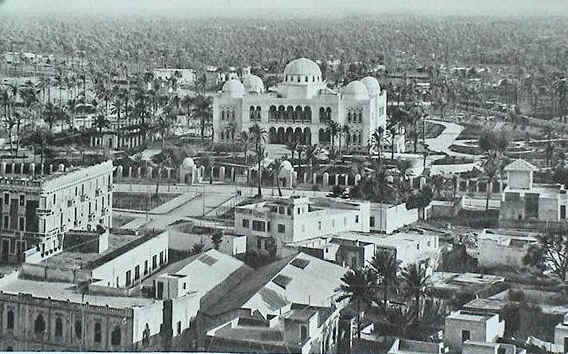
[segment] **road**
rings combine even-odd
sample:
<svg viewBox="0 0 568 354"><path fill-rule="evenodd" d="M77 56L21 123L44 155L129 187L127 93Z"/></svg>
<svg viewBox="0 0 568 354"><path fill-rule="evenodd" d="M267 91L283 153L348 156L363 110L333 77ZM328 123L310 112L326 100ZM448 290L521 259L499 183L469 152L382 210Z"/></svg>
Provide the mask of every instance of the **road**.
<svg viewBox="0 0 568 354"><path fill-rule="evenodd" d="M190 193L197 196L197 197L163 215L153 215L149 213L126 211L113 211L119 215L135 217L136 219L124 226L135 228L145 224L147 228L163 229L175 222L181 219L185 220L210 214L214 216L212 212L220 206L230 204L229 198L236 195L237 191L241 191L241 196L254 196L258 190L254 187L246 187L223 184L199 184L190 186L186 185L173 185L169 186L163 185L160 186L160 193ZM115 192L155 193L155 185L127 184L115 184L114 189ZM288 189L282 189L283 196L297 195L312 196L325 196L326 192L304 191ZM276 189L268 188L263 188L262 191L264 196L278 195Z"/></svg>
<svg viewBox="0 0 568 354"><path fill-rule="evenodd" d="M471 157L474 155L463 154L454 152L449 149L450 146L453 145L458 136L460 135L464 128L463 126L453 123L444 121L434 120L427 120L428 122L445 126L445 130L441 134L434 138L425 139L430 150L443 153L446 153L451 156L459 156Z"/></svg>

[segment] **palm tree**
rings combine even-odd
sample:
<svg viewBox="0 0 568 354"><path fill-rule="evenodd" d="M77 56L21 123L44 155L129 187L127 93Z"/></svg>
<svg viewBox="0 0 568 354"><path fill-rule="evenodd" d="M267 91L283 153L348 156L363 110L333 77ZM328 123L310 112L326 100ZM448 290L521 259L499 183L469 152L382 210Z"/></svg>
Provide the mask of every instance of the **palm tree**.
<svg viewBox="0 0 568 354"><path fill-rule="evenodd" d="M338 143L338 152L340 156L342 153L342 140L344 133L344 126L339 124L338 125L337 135Z"/></svg>
<svg viewBox="0 0 568 354"><path fill-rule="evenodd" d="M199 118L200 122L200 130L201 138L203 141L204 137L206 124L208 123L211 117L212 113L212 102L211 97L205 97L200 95L193 98L193 107L190 114L194 117Z"/></svg>
<svg viewBox="0 0 568 354"><path fill-rule="evenodd" d="M275 179L278 191L279 196L282 197L282 192L280 186L280 182L279 173L281 169L282 165L280 159L276 159L271 163L270 167L271 173L274 181Z"/></svg>
<svg viewBox="0 0 568 354"><path fill-rule="evenodd" d="M346 150L347 154L349 154L349 150L350 136L351 129L350 129L349 125L344 125L343 128L343 134L347 137L345 142L346 144Z"/></svg>
<svg viewBox="0 0 568 354"><path fill-rule="evenodd" d="M226 125L225 130L226 135L231 137L232 146L233 154L233 158L236 158L236 147L235 143L237 126L236 122L233 120Z"/></svg>
<svg viewBox="0 0 568 354"><path fill-rule="evenodd" d="M381 281L383 290L383 307L385 314L387 310L388 293L391 288L394 289L398 284L398 275L400 268L401 261L397 259L395 253L387 250L381 250L374 255L371 261L370 265L373 270Z"/></svg>
<svg viewBox="0 0 568 354"><path fill-rule="evenodd" d="M331 141L331 155L334 156L335 140L338 134L339 130L339 124L336 122L332 120L328 120L327 123L327 127L326 132L330 135Z"/></svg>
<svg viewBox="0 0 568 354"><path fill-rule="evenodd" d="M298 157L298 176L299 176L301 172L302 160L302 153L304 153L306 149L306 147L302 145L298 145L297 147Z"/></svg>
<svg viewBox="0 0 568 354"><path fill-rule="evenodd" d="M408 172L412 167L412 162L409 160L397 160L396 163L396 167L402 176L404 180L407 180L408 178Z"/></svg>
<svg viewBox="0 0 568 354"><path fill-rule="evenodd" d="M101 139L101 151L103 148L104 143L102 142L103 130L103 129L111 127L110 126L110 122L106 117L102 111L99 111L93 123L94 127L99 130L98 131L99 139Z"/></svg>
<svg viewBox="0 0 568 354"><path fill-rule="evenodd" d="M50 102L48 102L45 106L43 113L43 117L44 121L48 124L50 132L51 131L52 131L54 123L57 121L58 115L58 111L57 107Z"/></svg>
<svg viewBox="0 0 568 354"><path fill-rule="evenodd" d="M261 181L262 173L261 166L262 160L264 156L265 147L264 146L266 142L266 136L267 134L265 129L261 127L257 124L249 128L249 135L251 140L254 145L257 158L258 165L258 169L257 173L258 177L258 197L262 197Z"/></svg>
<svg viewBox="0 0 568 354"><path fill-rule="evenodd" d="M187 124L189 127L189 120L191 116L191 107L193 103L193 100L191 96L187 95L185 95L181 100L180 105L185 108L187 119Z"/></svg>
<svg viewBox="0 0 568 354"><path fill-rule="evenodd" d="M51 138L51 131L44 128L38 127L31 131L29 135L25 138L26 142L34 148L34 158L36 154L35 148L39 146L40 150L40 163L43 164L44 160L44 151L46 146L49 145Z"/></svg>
<svg viewBox="0 0 568 354"><path fill-rule="evenodd" d="M245 165L248 165L248 152L249 146L251 142L249 133L245 131L242 131L239 135L239 141L244 151Z"/></svg>
<svg viewBox="0 0 568 354"><path fill-rule="evenodd" d="M316 160L319 152L319 148L317 144L309 146L308 147L307 145L305 154L306 156L306 162L308 167L309 165L309 176L311 180L313 177L313 170L314 160Z"/></svg>
<svg viewBox="0 0 568 354"><path fill-rule="evenodd" d="M370 142L370 147L369 152L372 150L377 151L378 155L378 159L381 160L382 156L382 149L384 134L384 127L380 126L374 130L371 135Z"/></svg>
<svg viewBox="0 0 568 354"><path fill-rule="evenodd" d="M487 211L489 208L489 202L492 192L492 185L494 182L496 177L499 173L501 169L501 160L494 154L490 154L486 160L483 165L483 170L488 179L486 189L486 203L485 210Z"/></svg>
<svg viewBox="0 0 568 354"><path fill-rule="evenodd" d="M402 289L405 296L409 298L413 298L415 303L415 310L416 318L418 318L420 313L420 302L422 297L428 293L431 286L430 278L427 274L426 267L420 266L416 264L409 264L402 270L401 277L403 286Z"/></svg>
<svg viewBox="0 0 568 354"><path fill-rule="evenodd" d="M341 279L342 283L338 290L342 293L337 299L338 302L348 299L350 304L355 304L357 315L357 332L359 340L361 336L361 306L372 304L377 279L375 273L369 269L359 268L354 268L345 273Z"/></svg>

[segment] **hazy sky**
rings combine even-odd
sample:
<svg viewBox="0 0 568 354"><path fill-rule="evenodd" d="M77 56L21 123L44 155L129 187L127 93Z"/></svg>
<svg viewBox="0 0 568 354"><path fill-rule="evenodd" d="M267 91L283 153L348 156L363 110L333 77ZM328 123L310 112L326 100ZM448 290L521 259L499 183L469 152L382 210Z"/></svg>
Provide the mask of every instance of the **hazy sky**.
<svg viewBox="0 0 568 354"><path fill-rule="evenodd" d="M327 14L332 13L343 14L385 12L403 12L411 9L416 12L432 14L489 14L508 15L512 14L533 15L559 15L568 16L568 0L0 0L0 12L8 13L37 12L60 12L64 11L96 13L143 13L148 14L157 13L164 14L169 13L179 15L219 15L273 13L277 11L286 14L298 13L302 14Z"/></svg>

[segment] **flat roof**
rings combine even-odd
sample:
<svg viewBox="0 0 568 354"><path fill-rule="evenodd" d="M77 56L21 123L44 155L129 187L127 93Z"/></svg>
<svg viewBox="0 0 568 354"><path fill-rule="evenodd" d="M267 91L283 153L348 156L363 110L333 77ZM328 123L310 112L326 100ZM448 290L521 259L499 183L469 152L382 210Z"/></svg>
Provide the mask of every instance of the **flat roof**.
<svg viewBox="0 0 568 354"><path fill-rule="evenodd" d="M18 295L20 293L30 294L35 297L48 299L50 296L52 300L69 301L75 303L87 303L98 306L107 306L115 308L129 308L137 306L143 306L152 304L157 301L151 298L135 297L106 296L86 294L84 297L78 290L76 284L57 282L48 282L20 279L16 279L4 285L1 290L5 293Z"/></svg>
<svg viewBox="0 0 568 354"><path fill-rule="evenodd" d="M54 255L47 259L42 261L41 264L61 269L71 269L76 266L85 267L90 263L109 254L142 237L143 236L129 235L119 235L110 233L108 241L108 249L102 253L85 253L73 251L68 251L64 249L61 253Z"/></svg>
<svg viewBox="0 0 568 354"><path fill-rule="evenodd" d="M478 322L482 322L486 321L492 317L494 316L492 315L461 310L460 311L454 312L447 316L447 318L461 320L474 321Z"/></svg>

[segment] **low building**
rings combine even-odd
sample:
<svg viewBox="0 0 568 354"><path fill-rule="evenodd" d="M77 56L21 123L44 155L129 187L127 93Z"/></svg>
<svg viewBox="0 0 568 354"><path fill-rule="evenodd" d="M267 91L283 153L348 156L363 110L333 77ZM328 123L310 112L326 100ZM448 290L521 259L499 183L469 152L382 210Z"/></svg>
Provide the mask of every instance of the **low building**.
<svg viewBox="0 0 568 354"><path fill-rule="evenodd" d="M207 333L209 344L207 350L218 352L246 352L250 351L268 353L336 353L337 334L333 332L338 320L339 312L327 307L323 308L312 306L294 305L287 311L274 317L270 320L259 320L244 318L238 318L212 329Z"/></svg>
<svg viewBox="0 0 568 354"><path fill-rule="evenodd" d="M564 315L564 320L555 327L554 336L554 343L555 345L563 347L564 351L564 353L568 353L568 313Z"/></svg>
<svg viewBox="0 0 568 354"><path fill-rule="evenodd" d="M478 235L479 254L478 259L479 266L489 268L499 266L507 266L519 268L524 267L523 258L531 246L538 243L538 239L531 236L525 236L514 234L509 235L501 234L497 234L492 231L486 229Z"/></svg>
<svg viewBox="0 0 568 354"><path fill-rule="evenodd" d="M568 203L568 198L564 185L556 184L537 184L533 182L533 175L537 168L524 160L517 159L503 169L507 174L507 185L502 194L500 214L500 220L511 221L527 221L558 222L566 220L566 207Z"/></svg>
<svg viewBox="0 0 568 354"><path fill-rule="evenodd" d="M100 227L108 230L112 224L112 175L113 169L112 160L85 168L66 168L61 164L57 171L47 171L45 167L32 164L11 165L9 169L5 162L0 163L0 251L2 262L38 262L62 251L64 235L71 230L93 231Z"/></svg>
<svg viewBox="0 0 568 354"><path fill-rule="evenodd" d="M329 198L314 198L293 196L288 198L275 198L252 204L237 207L235 211L235 229L237 233L247 235L247 249L266 250L271 253L280 255L284 244L323 236L336 232L347 231L356 231L369 232L370 202L361 202L345 201Z"/></svg>
<svg viewBox="0 0 568 354"><path fill-rule="evenodd" d="M446 317L445 322L444 341L452 351L462 352L464 349L464 343L471 341L486 343L495 343L497 338L504 336L505 322L499 319L499 315L473 312L461 310L452 313Z"/></svg>
<svg viewBox="0 0 568 354"><path fill-rule="evenodd" d="M273 351L282 352L284 348L288 348L293 352L335 352L341 336L339 329L340 311L346 305L345 301L336 301L340 294L336 291L342 283L340 278L345 274L345 269L334 264L301 253L294 256L288 257L258 269L232 289L229 296L225 296L201 309L198 316L200 333L204 336L201 341L202 349L217 351L237 350L249 347L256 351Z"/></svg>
<svg viewBox="0 0 568 354"><path fill-rule="evenodd" d="M502 291L508 287L504 277L500 276L484 274L470 273L435 272L430 276L431 284L432 294L439 298L448 299L464 294L474 297L485 297L493 295Z"/></svg>
<svg viewBox="0 0 568 354"><path fill-rule="evenodd" d="M396 338L388 352L388 354L442 354L446 353L446 348L443 343L427 342Z"/></svg>
<svg viewBox="0 0 568 354"><path fill-rule="evenodd" d="M174 78L177 80L178 85L186 86L190 86L195 84L196 78L196 74L195 70L191 69L161 68L153 69L153 73L156 79L166 81L168 81Z"/></svg>
<svg viewBox="0 0 568 354"><path fill-rule="evenodd" d="M390 234L403 227L414 223L419 220L419 216L418 209L407 209L405 204L394 205L378 203L372 203L370 211L370 230L372 231Z"/></svg>
<svg viewBox="0 0 568 354"><path fill-rule="evenodd" d="M155 350L161 348L159 335L163 316L163 303L154 299L139 297L123 297L85 294L77 284L62 282L48 282L20 279L15 274L0 280L0 349L4 351L118 351Z"/></svg>
<svg viewBox="0 0 568 354"><path fill-rule="evenodd" d="M431 271L436 268L440 257L439 239L438 235L411 233L397 233L389 236L357 232L339 232L316 238L286 244L287 247L296 248L319 258L330 261L346 267L355 268L369 263L375 254L381 250L387 250L395 253L397 259L401 261L401 268L411 264L425 265Z"/></svg>
<svg viewBox="0 0 568 354"><path fill-rule="evenodd" d="M197 339L196 317L201 307L206 307L226 296L242 281L253 273L253 269L237 259L213 249L202 254L196 255L170 265L144 282L144 286L154 290L154 297L159 300L165 300L171 303L171 321L168 325L172 330L173 344L178 347L186 345L188 341L183 342L183 338Z"/></svg>
<svg viewBox="0 0 568 354"><path fill-rule="evenodd" d="M462 354L526 354L527 352L524 348L519 348L512 344L498 343L477 342L472 340L464 342Z"/></svg>

